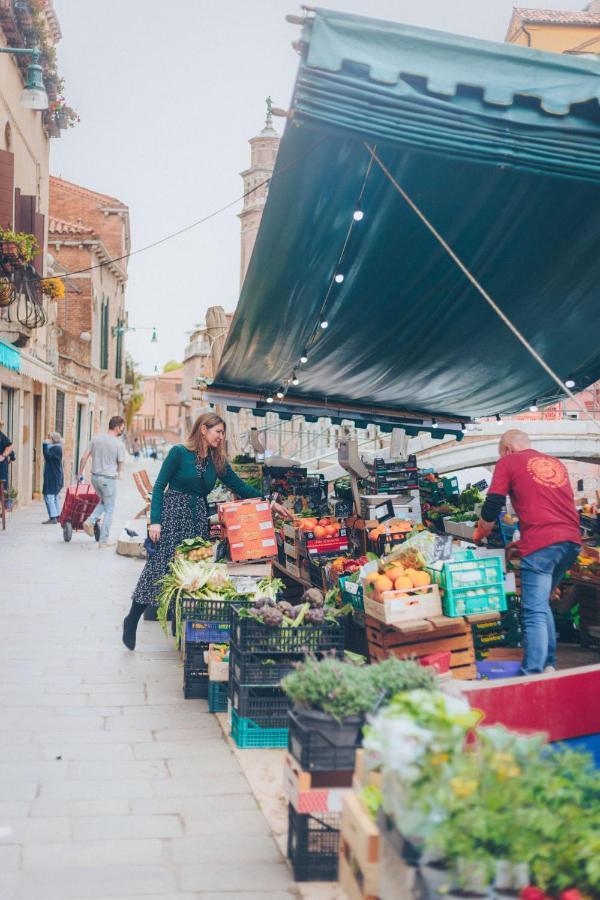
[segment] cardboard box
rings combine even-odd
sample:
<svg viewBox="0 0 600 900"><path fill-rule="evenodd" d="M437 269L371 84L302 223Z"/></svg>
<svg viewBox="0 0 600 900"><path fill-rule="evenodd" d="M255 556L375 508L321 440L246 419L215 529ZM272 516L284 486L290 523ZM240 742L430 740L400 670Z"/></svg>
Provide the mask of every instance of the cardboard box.
<svg viewBox="0 0 600 900"><path fill-rule="evenodd" d="M230 549L231 560L235 562L277 556L277 548L274 527L269 503L260 499L252 499L237 502L220 504L219 509L219 520L224 526Z"/></svg>

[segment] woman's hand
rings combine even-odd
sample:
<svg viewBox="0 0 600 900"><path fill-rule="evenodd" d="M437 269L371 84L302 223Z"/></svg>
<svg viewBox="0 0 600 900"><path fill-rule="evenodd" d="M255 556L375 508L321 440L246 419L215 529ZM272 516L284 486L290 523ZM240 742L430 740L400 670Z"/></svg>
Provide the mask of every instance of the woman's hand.
<svg viewBox="0 0 600 900"><path fill-rule="evenodd" d="M279 503L275 501L271 501L271 509L272 513L276 514L282 518L289 520L293 519L292 518L292 513L285 507Z"/></svg>
<svg viewBox="0 0 600 900"><path fill-rule="evenodd" d="M155 543L159 542L161 531L161 524L152 524L149 528L149 536L151 540Z"/></svg>

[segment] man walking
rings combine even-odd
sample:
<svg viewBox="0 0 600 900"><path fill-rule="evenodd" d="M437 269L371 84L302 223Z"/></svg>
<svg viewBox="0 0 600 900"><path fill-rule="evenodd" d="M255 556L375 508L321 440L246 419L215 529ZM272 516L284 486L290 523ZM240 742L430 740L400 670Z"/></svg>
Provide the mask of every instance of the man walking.
<svg viewBox="0 0 600 900"><path fill-rule="evenodd" d="M109 422L108 433L94 436L87 451L82 458L79 469L80 479L90 456L92 461L92 484L100 498L100 502L92 514L83 524L84 530L90 537L94 538L94 525L103 514L99 540L99 548L114 546L114 542L109 542L109 535L116 499L116 482L123 470L125 455L124 445L120 439L125 429L125 420L119 416L113 416Z"/></svg>
<svg viewBox="0 0 600 900"><path fill-rule="evenodd" d="M515 429L502 434L499 446L500 455L474 536L475 542L487 536L492 530L509 494L519 520L521 564L522 615L525 647L522 670L525 675L556 669L556 634L553 615L549 603L552 592L577 557L581 544L579 520L567 471L561 461L532 449L529 437L525 432Z"/></svg>

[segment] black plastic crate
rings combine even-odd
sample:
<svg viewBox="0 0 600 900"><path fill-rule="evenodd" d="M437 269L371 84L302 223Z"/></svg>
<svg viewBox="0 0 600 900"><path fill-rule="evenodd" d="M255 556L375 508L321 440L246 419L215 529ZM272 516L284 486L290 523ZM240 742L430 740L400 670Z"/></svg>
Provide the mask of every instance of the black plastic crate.
<svg viewBox="0 0 600 900"><path fill-rule="evenodd" d="M295 715L292 709L288 714L289 723L288 750L304 770L313 772L326 771L349 771L354 769L356 751L360 745L362 732L358 731L358 736L355 743L340 746L335 740L325 734L304 727Z"/></svg>
<svg viewBox="0 0 600 900"><path fill-rule="evenodd" d="M208 687L209 683L208 676L208 671L203 671L186 667L184 670L183 691L185 699L208 699Z"/></svg>
<svg viewBox="0 0 600 900"><path fill-rule="evenodd" d="M288 832L287 855L292 864L294 878L295 882L312 881L337 881L339 844L341 818L340 814L300 814L288 803Z"/></svg>
<svg viewBox="0 0 600 900"><path fill-rule="evenodd" d="M209 646L209 642L186 642L184 648L184 663L186 668L202 671L208 671L208 666L204 655L208 650Z"/></svg>
<svg viewBox="0 0 600 900"><path fill-rule="evenodd" d="M283 692L280 688L273 686L261 687L241 685L232 677L229 684L229 694L232 707L240 717L250 719L261 727L278 728L285 728L288 724L288 711L293 703Z"/></svg>
<svg viewBox="0 0 600 900"><path fill-rule="evenodd" d="M184 631L186 645L190 643L228 643L230 635L230 627L229 623L217 622L208 622L194 621L186 620Z"/></svg>
<svg viewBox="0 0 600 900"><path fill-rule="evenodd" d="M232 602L230 601L201 599L185 597L180 599L180 619L195 622L229 624L231 619L231 614ZM247 605L250 603L244 598L240 597L234 602L239 606Z"/></svg>
<svg viewBox="0 0 600 900"><path fill-rule="evenodd" d="M250 618L239 618L238 607L234 605L231 636L231 642L242 652L277 652L286 654L323 651L332 649L344 651L344 623L325 623L321 625L309 625L296 627L270 627Z"/></svg>
<svg viewBox="0 0 600 900"><path fill-rule="evenodd" d="M282 678L293 670L295 663L303 659L303 654L299 653L292 656L270 655L242 652L233 645L230 649L230 671L232 678L242 685L269 686L278 686Z"/></svg>

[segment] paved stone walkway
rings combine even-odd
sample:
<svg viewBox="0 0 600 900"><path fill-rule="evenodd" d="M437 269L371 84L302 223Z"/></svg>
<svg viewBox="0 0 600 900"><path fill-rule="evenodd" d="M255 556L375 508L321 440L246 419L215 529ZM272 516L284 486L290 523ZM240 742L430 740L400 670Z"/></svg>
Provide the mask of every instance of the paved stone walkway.
<svg viewBox="0 0 600 900"><path fill-rule="evenodd" d="M296 895L291 876L237 762L204 700L183 700L181 663L171 641L165 639L157 623L141 621L136 652L131 653L120 644L121 623L142 563L99 548L83 533L74 534L71 544L64 543L60 527L40 525L46 516L42 504L35 503L12 514L7 532L0 531L0 812L0 899L5 900L119 900L134 897L156 900L175 898L220 898L286 900ZM130 471L120 483L112 537L141 506Z"/></svg>

